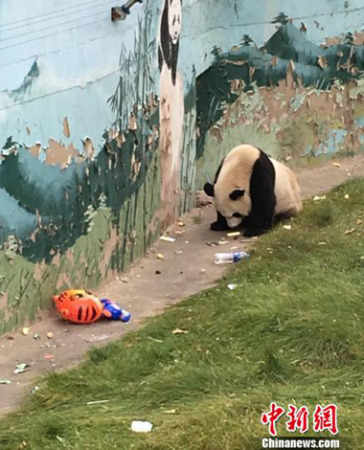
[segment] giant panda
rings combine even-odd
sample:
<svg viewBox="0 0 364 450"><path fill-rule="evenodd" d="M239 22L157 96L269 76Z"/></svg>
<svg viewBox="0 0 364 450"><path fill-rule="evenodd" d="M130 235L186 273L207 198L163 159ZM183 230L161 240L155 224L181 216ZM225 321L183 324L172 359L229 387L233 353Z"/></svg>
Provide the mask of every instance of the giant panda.
<svg viewBox="0 0 364 450"><path fill-rule="evenodd" d="M207 195L213 197L218 216L216 222L212 223L211 230L222 231L238 227L245 228L244 237L258 236L271 229L278 219L295 217L302 209L302 204L299 185L293 172L283 164L271 158L261 150L251 145L240 145L230 151L220 164L215 177L214 186L210 183L205 183L204 190Z"/></svg>

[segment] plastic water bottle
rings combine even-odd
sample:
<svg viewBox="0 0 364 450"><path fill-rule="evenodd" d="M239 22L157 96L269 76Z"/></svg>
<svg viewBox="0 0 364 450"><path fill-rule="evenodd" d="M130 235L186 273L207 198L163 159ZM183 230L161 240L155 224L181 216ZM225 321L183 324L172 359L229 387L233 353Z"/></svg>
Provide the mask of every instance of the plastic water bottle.
<svg viewBox="0 0 364 450"><path fill-rule="evenodd" d="M104 316L111 320L120 320L125 323L130 321L131 317L130 313L123 309L117 304L107 299L101 299L101 303L102 303L104 308L103 311Z"/></svg>
<svg viewBox="0 0 364 450"><path fill-rule="evenodd" d="M246 252L242 251L238 252L224 253L216 253L215 256L215 264L235 263L241 260L250 256L250 254Z"/></svg>

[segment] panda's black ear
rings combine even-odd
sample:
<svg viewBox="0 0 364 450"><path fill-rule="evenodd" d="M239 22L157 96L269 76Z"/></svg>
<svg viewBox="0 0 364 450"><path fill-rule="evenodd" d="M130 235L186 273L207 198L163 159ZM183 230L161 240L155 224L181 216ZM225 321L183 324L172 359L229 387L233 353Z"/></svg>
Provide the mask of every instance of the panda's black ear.
<svg viewBox="0 0 364 450"><path fill-rule="evenodd" d="M208 196L213 197L214 195L214 185L210 183L206 183L204 186L204 191Z"/></svg>
<svg viewBox="0 0 364 450"><path fill-rule="evenodd" d="M239 189L237 189L230 193L230 199L233 200L237 200L245 194L245 190Z"/></svg>

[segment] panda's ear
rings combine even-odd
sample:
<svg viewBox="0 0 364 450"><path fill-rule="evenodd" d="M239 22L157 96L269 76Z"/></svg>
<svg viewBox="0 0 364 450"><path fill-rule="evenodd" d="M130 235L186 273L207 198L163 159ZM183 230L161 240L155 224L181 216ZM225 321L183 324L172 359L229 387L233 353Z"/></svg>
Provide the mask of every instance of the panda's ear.
<svg viewBox="0 0 364 450"><path fill-rule="evenodd" d="M239 189L237 189L230 193L230 196L229 196L231 200L237 200L245 194L245 190Z"/></svg>
<svg viewBox="0 0 364 450"><path fill-rule="evenodd" d="M208 196L213 197L214 195L214 185L210 183L206 183L204 186L204 191Z"/></svg>

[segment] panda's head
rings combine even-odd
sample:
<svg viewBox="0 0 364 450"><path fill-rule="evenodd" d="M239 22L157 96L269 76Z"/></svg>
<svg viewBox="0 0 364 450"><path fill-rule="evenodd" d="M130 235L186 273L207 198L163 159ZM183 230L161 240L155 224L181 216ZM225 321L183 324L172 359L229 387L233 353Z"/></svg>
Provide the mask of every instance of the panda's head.
<svg viewBox="0 0 364 450"><path fill-rule="evenodd" d="M251 200L246 190L241 187L227 185L218 181L214 186L210 183L206 183L204 187L205 193L209 196L214 197L215 207L218 212L225 218L230 228L234 228L240 225L244 217L249 215L251 207Z"/></svg>

